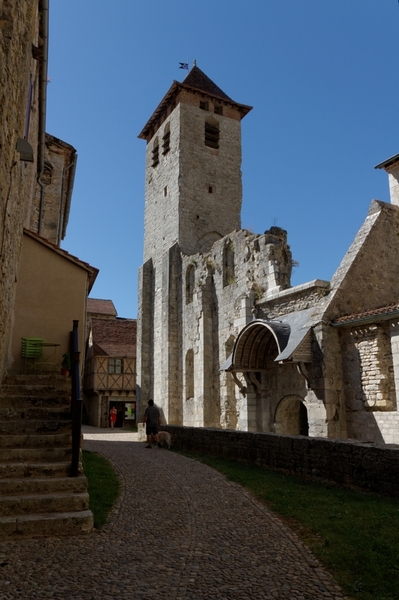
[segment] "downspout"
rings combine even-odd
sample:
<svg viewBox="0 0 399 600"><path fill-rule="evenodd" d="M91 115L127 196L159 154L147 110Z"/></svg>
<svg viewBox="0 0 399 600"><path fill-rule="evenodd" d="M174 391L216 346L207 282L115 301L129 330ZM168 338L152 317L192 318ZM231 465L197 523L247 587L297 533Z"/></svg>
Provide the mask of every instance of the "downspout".
<svg viewBox="0 0 399 600"><path fill-rule="evenodd" d="M59 219L58 238L57 242L59 246L61 242L65 236L65 229L68 222L73 188L74 181L76 169L77 158L77 154L78 153L74 152L70 164L66 167L63 170L61 193L61 206ZM69 175L69 184L67 188L67 193L65 201L65 206L63 203L66 175L71 168L73 169Z"/></svg>
<svg viewBox="0 0 399 600"><path fill-rule="evenodd" d="M38 234L41 234L44 206L45 185L42 181L42 177L44 172L45 156L45 140L46 118L46 102L47 90L48 68L48 44L49 22L49 0L41 0L41 25L39 34L42 38L43 42L43 51L40 72L39 116L39 145L38 168L38 175L37 180L40 187L40 200L39 213Z"/></svg>

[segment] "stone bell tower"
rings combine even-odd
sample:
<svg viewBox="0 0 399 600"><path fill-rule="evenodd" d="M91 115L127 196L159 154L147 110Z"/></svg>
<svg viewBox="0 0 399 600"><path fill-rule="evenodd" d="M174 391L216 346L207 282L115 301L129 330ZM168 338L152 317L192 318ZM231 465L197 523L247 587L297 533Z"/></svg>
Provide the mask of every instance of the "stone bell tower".
<svg viewBox="0 0 399 600"><path fill-rule="evenodd" d="M174 82L138 136L146 141L144 262L140 274L138 329L138 393L142 406L150 396L159 405L164 397L165 404L164 413L169 422L178 422L179 416L170 414L171 395L178 394L178 384L173 391L169 387L171 362L175 361L173 368L178 370L180 303L177 281L180 277L179 264L182 255L191 255L209 250L214 243L232 231L240 229L242 193L241 170L241 120L252 108L238 103L230 98L195 65L182 82Z"/></svg>
<svg viewBox="0 0 399 600"><path fill-rule="evenodd" d="M241 172L241 132L240 121L251 109L232 100L195 65L181 84L175 81L143 129L139 136L147 141L146 160L146 189L144 261L158 253L162 254L177 242L183 253L190 254L209 249L213 242L240 227L240 218L242 195Z"/></svg>

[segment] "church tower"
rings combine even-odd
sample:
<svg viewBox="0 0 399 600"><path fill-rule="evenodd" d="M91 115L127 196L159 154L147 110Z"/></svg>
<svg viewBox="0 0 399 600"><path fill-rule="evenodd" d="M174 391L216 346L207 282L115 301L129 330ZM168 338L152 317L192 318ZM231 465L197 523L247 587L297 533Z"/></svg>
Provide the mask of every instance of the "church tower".
<svg viewBox="0 0 399 600"><path fill-rule="evenodd" d="M242 193L241 170L241 120L252 108L238 103L228 96L195 65L182 82L174 82L140 133L139 138L146 140L144 260L139 279L138 350L137 372L138 376L138 393L142 408L151 396L159 406L163 398L165 418L170 422L179 422L179 409L173 397L179 395L181 386L176 375L181 369L179 354L181 342L181 286L181 257L209 251L213 244L231 232L240 229Z"/></svg>
<svg viewBox="0 0 399 600"><path fill-rule="evenodd" d="M251 109L232 100L195 65L181 84L175 81L143 129L139 136L147 141L144 261L166 251L177 241L182 252L188 255L208 250L213 242L235 229L240 229L240 219L242 195L241 172L241 136L240 121Z"/></svg>

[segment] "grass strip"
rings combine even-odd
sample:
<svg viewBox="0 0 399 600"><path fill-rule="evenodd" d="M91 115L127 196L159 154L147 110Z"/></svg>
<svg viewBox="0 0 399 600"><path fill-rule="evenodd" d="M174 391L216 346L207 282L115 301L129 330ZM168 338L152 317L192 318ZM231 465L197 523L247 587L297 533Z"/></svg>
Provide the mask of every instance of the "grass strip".
<svg viewBox="0 0 399 600"><path fill-rule="evenodd" d="M117 474L109 462L101 455L92 451L83 450L83 465L84 473L88 480L89 503L89 507L93 514L94 520L94 526L98 528L104 525L107 521L107 517L119 494L120 484Z"/></svg>
<svg viewBox="0 0 399 600"><path fill-rule="evenodd" d="M399 500L312 482L227 459L192 453L183 453L218 470L230 480L243 486L281 518L302 540L333 576L347 594L357 600L399 600Z"/></svg>

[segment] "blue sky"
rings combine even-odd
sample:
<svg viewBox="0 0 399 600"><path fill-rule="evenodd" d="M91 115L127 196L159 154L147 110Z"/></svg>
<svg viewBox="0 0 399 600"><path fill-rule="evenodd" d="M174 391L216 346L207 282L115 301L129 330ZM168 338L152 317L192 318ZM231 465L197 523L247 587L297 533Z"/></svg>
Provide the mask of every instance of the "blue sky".
<svg viewBox="0 0 399 600"><path fill-rule="evenodd" d="M242 226L260 234L274 224L288 230L288 241L298 266L293 271L292 286L317 278L330 280L365 218L372 198L389 201L387 174L373 167L399 151L398 121L399 73L399 5L397 0L248 0L242 3L235 0L115 0L111 3L100 0L50 1L50 50L47 119L47 131L73 145L79 154L68 232L61 246L101 270L90 296L114 300L119 317L137 317L137 275L143 253L144 166L145 142L136 137L174 80L181 81L188 72L178 69L180 61L196 64L235 101L255 107L242 122L243 160L243 194Z"/></svg>

